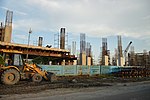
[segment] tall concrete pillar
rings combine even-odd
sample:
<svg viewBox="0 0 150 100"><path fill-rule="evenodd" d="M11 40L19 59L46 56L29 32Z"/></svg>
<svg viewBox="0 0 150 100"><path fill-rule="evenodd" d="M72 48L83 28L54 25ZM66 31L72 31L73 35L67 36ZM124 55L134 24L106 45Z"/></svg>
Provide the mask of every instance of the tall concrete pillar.
<svg viewBox="0 0 150 100"><path fill-rule="evenodd" d="M80 53L80 65L86 65L86 54L84 53Z"/></svg>
<svg viewBox="0 0 150 100"><path fill-rule="evenodd" d="M6 14L5 28L4 41L5 42L11 42L12 28L12 22L13 12L8 10Z"/></svg>
<svg viewBox="0 0 150 100"><path fill-rule="evenodd" d="M4 42L9 42L10 44L11 40L12 28L12 26L5 26L5 33L4 38Z"/></svg>
<svg viewBox="0 0 150 100"><path fill-rule="evenodd" d="M65 28L61 28L60 33L60 49L65 49Z"/></svg>
<svg viewBox="0 0 150 100"><path fill-rule="evenodd" d="M39 44L37 45L42 47L43 41L43 37L39 37L38 43Z"/></svg>

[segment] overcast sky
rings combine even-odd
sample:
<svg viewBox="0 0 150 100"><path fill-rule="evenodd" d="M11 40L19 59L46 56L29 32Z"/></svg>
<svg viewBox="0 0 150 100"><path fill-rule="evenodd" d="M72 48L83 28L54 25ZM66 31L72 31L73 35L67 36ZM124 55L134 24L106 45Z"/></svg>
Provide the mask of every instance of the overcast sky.
<svg viewBox="0 0 150 100"><path fill-rule="evenodd" d="M12 41L22 43L26 43L27 34L30 27L31 27L33 31L32 40L37 40L38 36L43 36L45 41L44 42L45 44L50 43L48 44L53 44L54 40L54 33L57 33L61 27L65 27L69 35L69 43L72 40L76 40L78 43L79 39L80 33L86 33L87 39L93 46L94 52L97 54L101 45L101 37L108 37L108 48L113 50L117 45L117 40L116 35L122 35L123 41L123 47L125 48L130 40L132 40L134 44L135 48L138 52L144 49L150 50L150 0L0 0L0 21L4 21L5 17L6 10L8 9L14 12L13 21L13 37Z"/></svg>

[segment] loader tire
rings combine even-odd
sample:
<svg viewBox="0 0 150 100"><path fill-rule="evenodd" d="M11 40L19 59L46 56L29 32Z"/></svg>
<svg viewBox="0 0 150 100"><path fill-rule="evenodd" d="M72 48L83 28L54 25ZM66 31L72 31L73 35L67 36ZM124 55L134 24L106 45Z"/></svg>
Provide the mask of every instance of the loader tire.
<svg viewBox="0 0 150 100"><path fill-rule="evenodd" d="M14 69L8 69L4 71L3 72L1 76L1 81L3 84L12 85L18 83L20 79L20 75L18 71Z"/></svg>
<svg viewBox="0 0 150 100"><path fill-rule="evenodd" d="M42 76L40 74L36 73L32 76L32 80L33 82L37 82L37 83L42 81Z"/></svg>

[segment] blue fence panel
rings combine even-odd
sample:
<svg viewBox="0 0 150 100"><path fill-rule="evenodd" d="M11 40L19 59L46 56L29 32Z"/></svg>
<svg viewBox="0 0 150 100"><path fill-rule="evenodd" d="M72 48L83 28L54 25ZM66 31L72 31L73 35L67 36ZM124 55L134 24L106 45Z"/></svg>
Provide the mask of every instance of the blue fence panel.
<svg viewBox="0 0 150 100"><path fill-rule="evenodd" d="M77 65L77 75L90 75L90 66L83 66Z"/></svg>
<svg viewBox="0 0 150 100"><path fill-rule="evenodd" d="M52 72L59 76L63 75L63 66L58 65L60 66L56 65L37 65L39 66L44 70L49 71L47 72Z"/></svg>
<svg viewBox="0 0 150 100"><path fill-rule="evenodd" d="M110 66L110 72L112 73L116 73L122 70L121 69L119 66Z"/></svg>
<svg viewBox="0 0 150 100"><path fill-rule="evenodd" d="M105 74L109 74L121 71L122 67L118 66L90 66L74 65L64 65L66 66L58 65L37 65L40 66L43 70L47 70L46 71L55 73L57 76L62 76L66 75L64 76L73 75L90 75Z"/></svg>
<svg viewBox="0 0 150 100"><path fill-rule="evenodd" d="M101 74L110 74L111 73L110 70L110 66L101 66Z"/></svg>
<svg viewBox="0 0 150 100"><path fill-rule="evenodd" d="M90 66L90 75L95 75L100 74L100 66Z"/></svg>
<svg viewBox="0 0 150 100"><path fill-rule="evenodd" d="M76 71L77 73L76 69L77 71L77 66L70 65L72 66L67 65L62 67L65 67L63 69L63 73L65 76L70 75L77 75Z"/></svg>

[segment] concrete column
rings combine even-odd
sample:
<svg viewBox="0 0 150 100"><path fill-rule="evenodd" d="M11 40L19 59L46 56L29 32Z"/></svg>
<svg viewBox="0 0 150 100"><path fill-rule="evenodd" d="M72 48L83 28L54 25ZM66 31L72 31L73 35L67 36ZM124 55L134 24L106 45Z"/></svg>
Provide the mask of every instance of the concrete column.
<svg viewBox="0 0 150 100"><path fill-rule="evenodd" d="M68 61L68 65L71 65L71 63L69 59Z"/></svg>
<svg viewBox="0 0 150 100"><path fill-rule="evenodd" d="M65 65L65 61L64 59L61 63L61 65Z"/></svg>
<svg viewBox="0 0 150 100"><path fill-rule="evenodd" d="M91 64L91 57L87 57L87 65L90 66Z"/></svg>
<svg viewBox="0 0 150 100"><path fill-rule="evenodd" d="M108 66L109 62L108 64L108 56L105 56L105 64L103 65Z"/></svg>
<svg viewBox="0 0 150 100"><path fill-rule="evenodd" d="M73 60L73 65L77 65L77 60Z"/></svg>
<svg viewBox="0 0 150 100"><path fill-rule="evenodd" d="M12 30L12 26L6 26L5 29L4 42L9 42L10 44L11 40Z"/></svg>
<svg viewBox="0 0 150 100"><path fill-rule="evenodd" d="M86 65L86 54L84 53L80 53L80 65Z"/></svg>

